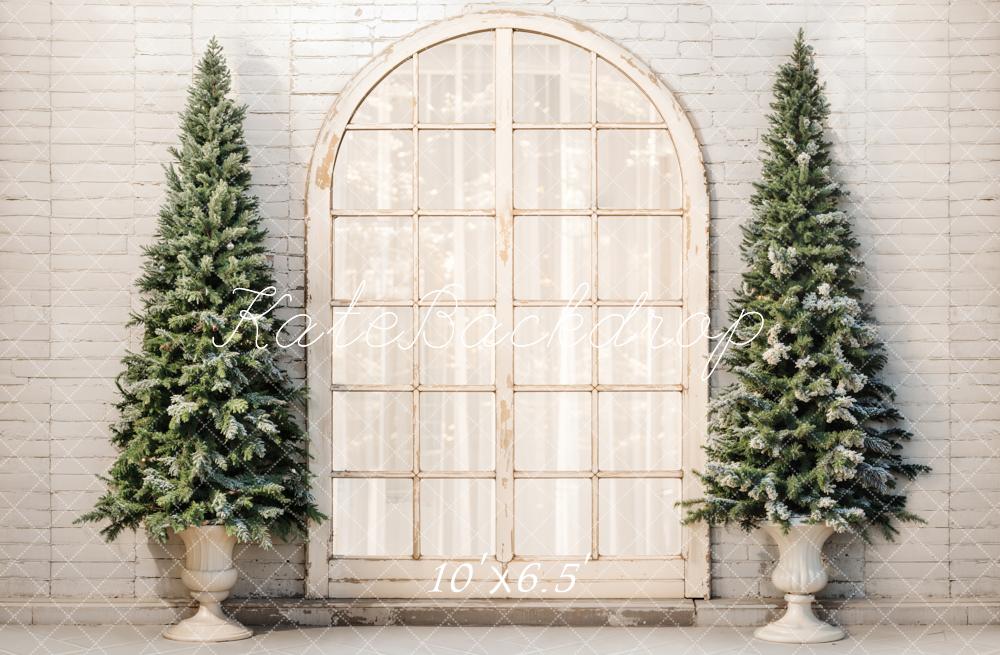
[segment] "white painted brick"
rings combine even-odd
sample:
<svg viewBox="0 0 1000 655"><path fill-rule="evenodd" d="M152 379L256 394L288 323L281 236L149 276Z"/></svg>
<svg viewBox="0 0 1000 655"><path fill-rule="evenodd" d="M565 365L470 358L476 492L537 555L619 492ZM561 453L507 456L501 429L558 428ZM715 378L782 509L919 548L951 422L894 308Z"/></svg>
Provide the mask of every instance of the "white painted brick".
<svg viewBox="0 0 1000 655"><path fill-rule="evenodd" d="M0 424L7 456L0 471L1 495L29 489L17 503L18 516L0 527L0 557L9 572L0 579L0 595L186 595L170 552L127 535L106 547L91 529L70 523L102 490L94 476L113 456L107 439L121 350L139 334L122 326L138 299L133 290L141 244L149 243L163 191L161 163L173 143L192 65L209 35L219 33L236 74L235 87L251 108L246 131L254 156L253 178L270 229L278 280L294 290L293 314L302 308L304 176L318 128L341 87L376 53L428 21L497 4L448 2L222 3L144 2L135 4L7 3L0 10L19 16L0 25L0 49L11 75L0 107L15 120L1 131L0 176L8 186L0 210L0 279L20 297L0 321L0 348L13 359L0 360ZM593 3L569 0L526 5L587 23L646 60L676 92L703 145L712 195L712 301L716 318L739 274L738 233L759 168L756 157L774 73L800 24L816 47L833 106L838 176L847 184L869 268L869 291L892 355L887 373L918 438L906 452L934 465L935 473L914 484L910 502L928 521L928 526L906 528L898 544L831 543L835 575L824 596L938 597L1000 594L1000 575L982 575L1000 545L1000 476L988 471L1000 452L999 268L995 195L999 78L994 67L1000 48L996 18L977 2L814 4L758 0L742 3L658 3L646 0ZM733 597L777 593L761 575L776 553L764 537L713 529L713 593ZM273 554L249 550L238 557L244 576L238 593L301 594L302 550L293 548ZM303 376L301 354L290 354L289 371Z"/></svg>

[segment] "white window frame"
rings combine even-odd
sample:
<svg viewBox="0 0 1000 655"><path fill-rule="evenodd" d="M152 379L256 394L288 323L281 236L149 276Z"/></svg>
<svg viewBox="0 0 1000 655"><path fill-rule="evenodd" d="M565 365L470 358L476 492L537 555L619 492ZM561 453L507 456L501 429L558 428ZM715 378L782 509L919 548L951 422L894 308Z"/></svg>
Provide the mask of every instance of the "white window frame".
<svg viewBox="0 0 1000 655"><path fill-rule="evenodd" d="M645 93L662 116L676 148L682 180L684 234L683 305L691 346L684 351L681 389L683 394L682 497L699 497L702 488L693 472L703 465L701 445L706 432L708 384L704 377L709 350L706 338L693 339L705 326L697 317L708 315L709 260L708 255L709 206L705 171L696 135L682 108L658 77L632 54L579 23L544 15L502 11L466 15L432 24L393 44L375 57L346 85L323 122L309 164L305 203L307 226L307 313L318 326L333 326L331 180L338 149L351 116L378 82L410 56L443 41L485 30L505 31L507 38L498 38L497 61L509 60L512 30L532 31L571 43L600 56L624 73ZM320 511L332 516L331 407L332 339L326 335L307 348L308 411L313 489ZM683 583L663 597L707 598L709 594L709 533L706 525L683 526L681 558L648 560L642 567L654 576L667 568ZM318 598L343 595L344 585L331 585L332 521L312 525L306 552L306 596ZM498 503L513 507L513 450L498 448L496 491ZM500 116L510 116L510 109L498 113L496 148L497 171L512 167L510 140L511 124ZM496 402L500 408L513 404L513 385L502 383L509 378L511 357L496 354ZM513 223L512 202L496 203L498 236L511 235ZM510 94L499 91L510 86L511 68L497 65L497 103L511 103ZM621 597L614 567L608 567L606 584L595 585L592 592ZM498 422L497 443L513 438L513 421L508 410L508 420ZM497 558L502 562L509 561L511 539L499 534ZM497 175L497 199L512 196L508 176ZM498 256L498 267L510 267L510 241L497 241L498 253L507 249L506 263ZM513 298L497 298L497 311L512 311ZM422 570L438 563L413 561ZM400 596L413 597L404 586ZM373 561L370 568L376 572L380 563ZM516 578L516 566L512 566L511 577ZM510 288L497 291L510 295ZM385 598L394 594L376 593Z"/></svg>

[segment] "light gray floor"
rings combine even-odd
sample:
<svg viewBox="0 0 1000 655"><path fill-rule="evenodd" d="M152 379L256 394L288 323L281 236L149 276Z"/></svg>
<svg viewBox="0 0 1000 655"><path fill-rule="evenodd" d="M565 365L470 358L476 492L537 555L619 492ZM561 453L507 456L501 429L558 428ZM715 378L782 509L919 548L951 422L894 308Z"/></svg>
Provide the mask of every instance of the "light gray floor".
<svg viewBox="0 0 1000 655"><path fill-rule="evenodd" d="M830 645L790 646L762 643L751 638L752 629L718 628L555 628L517 627L481 628L374 627L302 628L262 630L251 640L226 644L193 645L167 641L158 636L162 628L151 626L9 626L0 626L0 652L23 655L102 653L112 655L197 654L352 655L409 655L417 653L440 654L519 655L533 653L550 655L647 653L661 655L781 654L866 655L1000 655L1000 626L964 626L952 628L938 626L854 627L850 638Z"/></svg>

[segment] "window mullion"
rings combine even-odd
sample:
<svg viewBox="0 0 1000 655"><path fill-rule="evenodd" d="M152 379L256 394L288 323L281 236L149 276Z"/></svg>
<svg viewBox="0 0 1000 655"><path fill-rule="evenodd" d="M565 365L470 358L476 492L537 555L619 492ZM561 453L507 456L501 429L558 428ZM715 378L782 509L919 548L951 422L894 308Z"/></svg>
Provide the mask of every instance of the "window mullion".
<svg viewBox="0 0 1000 655"><path fill-rule="evenodd" d="M512 47L513 29L501 28L496 31L495 58L495 135L496 171L495 175L496 239L496 321L499 327L498 334L509 334L513 325L513 231L512 146L513 140L512 115L513 61ZM496 541L497 559L506 564L513 556L514 511L513 404L513 345L510 339L499 339L495 351L495 370L497 426L496 435Z"/></svg>
<svg viewBox="0 0 1000 655"><path fill-rule="evenodd" d="M590 299L592 326L598 325L598 297L597 293L599 281L598 261L597 168L597 124L596 53L589 53L590 65L589 83L590 145L591 271L591 295ZM598 390L599 380L599 354L592 338L591 348L592 373L591 414L591 558L596 560L599 556L599 531L598 527L599 507L599 402Z"/></svg>
<svg viewBox="0 0 1000 655"><path fill-rule="evenodd" d="M419 116L419 53L415 53L413 57L412 74L412 86L414 97L411 122L413 149L412 180L412 228L413 248L412 277L413 281L411 319L414 338L419 334L420 322L419 241L419 132L418 128ZM419 559L421 555L420 477L420 374L419 349L414 342L413 352L412 387L412 494L412 555L414 559Z"/></svg>

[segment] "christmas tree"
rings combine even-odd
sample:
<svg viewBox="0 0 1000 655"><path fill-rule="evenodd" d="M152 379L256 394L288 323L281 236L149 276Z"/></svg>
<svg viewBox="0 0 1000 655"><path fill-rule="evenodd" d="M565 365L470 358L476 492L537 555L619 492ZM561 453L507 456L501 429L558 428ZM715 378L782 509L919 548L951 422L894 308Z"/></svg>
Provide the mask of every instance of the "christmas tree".
<svg viewBox="0 0 1000 655"><path fill-rule="evenodd" d="M706 496L688 503L687 522L704 520L712 524L736 523L748 531L766 520L787 526L794 517L867 536L873 526L891 538L897 521L919 520L905 508L906 500L896 485L900 478L911 479L928 468L904 461L899 451L911 435L896 424L902 418L893 403L894 392L879 377L886 361L885 350L856 281L862 267L849 217L837 207L845 193L831 176L831 144L824 134L830 109L813 58L800 29L791 58L777 71L768 129L763 138L763 171L751 200L753 215L744 229L741 250L747 269L728 311L732 321L760 318L747 338L760 327L759 335L744 346L727 350L723 363L736 379L711 404L706 469L700 473Z"/></svg>
<svg viewBox="0 0 1000 655"><path fill-rule="evenodd" d="M249 154L242 129L246 109L228 97L232 79L219 45L213 38L198 65L181 120L180 147L170 151L175 162L166 168L167 197L160 211L156 241L145 249L144 271L137 283L143 298L142 310L131 322L144 328L140 350L123 357L124 370L118 379L120 420L113 428L112 441L121 452L104 481L108 488L93 510L78 520L108 522L101 532L108 540L143 523L151 537L164 541L168 531L205 524L222 525L240 541L269 545L273 534L282 537L304 533L308 521L322 519L311 497L306 435L296 420L295 409L302 393L278 366L273 323L267 318L239 320L252 295L237 289L263 290L274 285L257 199L250 192Z"/></svg>

